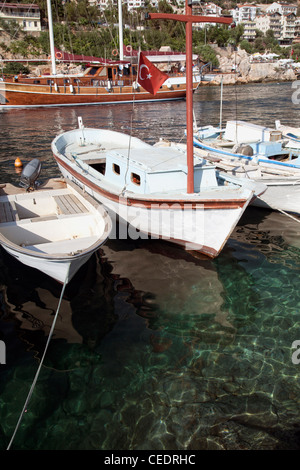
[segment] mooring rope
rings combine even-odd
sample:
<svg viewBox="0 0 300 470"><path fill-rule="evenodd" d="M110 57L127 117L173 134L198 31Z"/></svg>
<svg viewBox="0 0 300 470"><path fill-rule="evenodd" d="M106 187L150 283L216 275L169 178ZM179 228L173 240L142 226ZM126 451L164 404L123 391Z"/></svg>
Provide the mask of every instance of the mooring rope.
<svg viewBox="0 0 300 470"><path fill-rule="evenodd" d="M283 214L297 222L300 223L300 219L297 218L283 210L277 207L272 207L272 209L277 211ZM259 199L264 202L262 198L260 196L256 196L257 198L258 199Z"/></svg>
<svg viewBox="0 0 300 470"><path fill-rule="evenodd" d="M19 418L15 429L8 446L6 450L9 450L12 444L24 414L27 410L27 407L33 393L43 362L46 355L47 350L53 334L60 307L66 286L68 282L68 276L66 276L66 279L63 285L57 309L51 328L46 345L44 351L42 358L37 371L30 389L26 400Z"/></svg>

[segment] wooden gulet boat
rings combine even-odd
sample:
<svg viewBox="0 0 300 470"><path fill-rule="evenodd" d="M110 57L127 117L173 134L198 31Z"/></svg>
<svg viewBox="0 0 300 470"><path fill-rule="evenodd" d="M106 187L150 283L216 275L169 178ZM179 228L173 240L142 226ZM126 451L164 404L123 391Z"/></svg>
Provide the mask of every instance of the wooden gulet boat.
<svg viewBox="0 0 300 470"><path fill-rule="evenodd" d="M130 60L124 60L124 50L122 34L122 16L119 14L120 60L109 60L98 58L84 58L88 65L84 73L73 75L56 74L56 60L66 61L81 61L83 57L58 51L54 46L50 0L47 0L48 11L52 74L38 77L20 75L13 78L6 78L0 82L0 107L24 107L57 106L120 103L183 99L186 95L186 77L178 74L169 77L161 86L156 94L149 93L140 85L137 75L137 65L133 65ZM200 78L195 76L193 80L193 90L198 87ZM119 13L123 10L119 4Z"/></svg>
<svg viewBox="0 0 300 470"><path fill-rule="evenodd" d="M79 187L68 181L51 179L33 191L7 184L1 185L0 194L0 244L8 253L24 264L37 269L61 283L68 283L80 268L107 239L112 229L111 219L104 207L82 192Z"/></svg>

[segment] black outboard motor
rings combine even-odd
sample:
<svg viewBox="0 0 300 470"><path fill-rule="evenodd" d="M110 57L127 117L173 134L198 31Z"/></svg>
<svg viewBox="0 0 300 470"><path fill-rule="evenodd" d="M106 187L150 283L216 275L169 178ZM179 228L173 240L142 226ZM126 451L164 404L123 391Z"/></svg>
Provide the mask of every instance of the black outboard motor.
<svg viewBox="0 0 300 470"><path fill-rule="evenodd" d="M26 188L27 192L28 190L29 192L32 187L32 190L36 189L37 185L36 181L40 173L41 169L41 163L38 158L31 160L24 168L22 172L19 184L22 187Z"/></svg>

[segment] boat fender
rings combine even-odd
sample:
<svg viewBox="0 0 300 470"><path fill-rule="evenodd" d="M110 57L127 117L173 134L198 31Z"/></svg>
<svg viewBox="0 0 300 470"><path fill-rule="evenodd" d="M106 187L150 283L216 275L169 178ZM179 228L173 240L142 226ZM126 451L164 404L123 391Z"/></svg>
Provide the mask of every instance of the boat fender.
<svg viewBox="0 0 300 470"><path fill-rule="evenodd" d="M17 157L14 164L16 168L20 168L24 165L23 164L19 157Z"/></svg>
<svg viewBox="0 0 300 470"><path fill-rule="evenodd" d="M75 92L74 91L74 88L72 84L70 84L69 87L71 93Z"/></svg>
<svg viewBox="0 0 300 470"><path fill-rule="evenodd" d="M139 83L138 85L137 81L134 81L132 85L132 86L134 90L138 90L139 88Z"/></svg>
<svg viewBox="0 0 300 470"><path fill-rule="evenodd" d="M58 87L57 83L54 83L54 88L56 92L58 91Z"/></svg>
<svg viewBox="0 0 300 470"><path fill-rule="evenodd" d="M167 80L166 84L169 89L171 89L172 88L172 84Z"/></svg>

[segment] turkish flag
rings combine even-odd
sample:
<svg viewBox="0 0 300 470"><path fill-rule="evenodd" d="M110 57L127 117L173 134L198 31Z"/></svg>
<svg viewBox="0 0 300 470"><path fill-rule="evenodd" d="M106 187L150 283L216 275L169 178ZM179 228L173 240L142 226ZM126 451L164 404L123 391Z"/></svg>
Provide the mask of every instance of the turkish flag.
<svg viewBox="0 0 300 470"><path fill-rule="evenodd" d="M138 79L137 80L140 85L147 91L152 94L155 95L158 90L163 83L168 79L168 74L161 72L154 64L153 65L141 51L139 57Z"/></svg>

